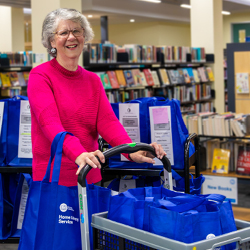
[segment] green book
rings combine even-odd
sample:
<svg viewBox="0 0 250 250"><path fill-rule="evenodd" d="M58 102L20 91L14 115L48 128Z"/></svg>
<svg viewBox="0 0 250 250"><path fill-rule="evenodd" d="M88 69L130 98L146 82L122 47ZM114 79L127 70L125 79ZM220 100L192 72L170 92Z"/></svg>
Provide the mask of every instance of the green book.
<svg viewBox="0 0 250 250"><path fill-rule="evenodd" d="M110 83L108 75L105 73L103 74L101 74L101 79L104 89L112 89L112 87Z"/></svg>

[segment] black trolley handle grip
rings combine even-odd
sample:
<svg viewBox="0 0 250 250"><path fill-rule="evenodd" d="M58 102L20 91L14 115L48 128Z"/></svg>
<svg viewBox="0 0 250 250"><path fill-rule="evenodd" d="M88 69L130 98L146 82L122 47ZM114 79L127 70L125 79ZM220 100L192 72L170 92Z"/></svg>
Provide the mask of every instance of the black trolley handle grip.
<svg viewBox="0 0 250 250"><path fill-rule="evenodd" d="M144 143L130 143L128 144L123 144L109 149L104 152L103 152L105 159L105 160L115 155L125 153L129 154L132 153L136 152L140 150L149 152L156 157L156 154L154 148L148 144ZM86 177L88 173L91 169L92 167L87 164L80 172L78 176L78 182L82 187L86 187ZM170 174L171 172L171 165L169 160L165 155L161 160L163 164L163 166Z"/></svg>

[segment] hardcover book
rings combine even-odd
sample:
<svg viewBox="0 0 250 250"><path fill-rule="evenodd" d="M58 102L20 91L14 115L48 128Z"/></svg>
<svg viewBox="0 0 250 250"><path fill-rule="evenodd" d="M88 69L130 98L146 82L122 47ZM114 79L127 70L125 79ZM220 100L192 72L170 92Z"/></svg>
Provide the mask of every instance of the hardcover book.
<svg viewBox="0 0 250 250"><path fill-rule="evenodd" d="M240 146L239 149L237 162L237 166L236 170L237 174L246 175L250 175L250 147L248 146Z"/></svg>
<svg viewBox="0 0 250 250"><path fill-rule="evenodd" d="M127 87L131 87L135 85L134 79L132 74L131 70L124 70L124 75L126 80L127 86Z"/></svg>
<svg viewBox="0 0 250 250"><path fill-rule="evenodd" d="M229 166L230 154L230 150L218 148L215 148L213 154L213 158L212 165L211 169L213 173L228 173L229 171Z"/></svg>
<svg viewBox="0 0 250 250"><path fill-rule="evenodd" d="M191 80L188 69L187 68L183 68L183 73L185 80L185 82L189 84L190 82L191 84Z"/></svg>
<svg viewBox="0 0 250 250"><path fill-rule="evenodd" d="M117 79L116 75L114 71L109 71L107 72L110 82L110 83L112 87L112 88L116 89L120 87L118 82Z"/></svg>
<svg viewBox="0 0 250 250"><path fill-rule="evenodd" d="M193 69L193 71L194 79L195 83L200 83L200 77L197 70L195 69Z"/></svg>
<svg viewBox="0 0 250 250"><path fill-rule="evenodd" d="M142 82L141 78L140 71L139 69L132 69L131 71L133 76L134 82L135 85L138 86L142 86Z"/></svg>
<svg viewBox="0 0 250 250"><path fill-rule="evenodd" d="M178 83L185 83L185 79L184 74L182 69L177 69L178 73Z"/></svg>
<svg viewBox="0 0 250 250"><path fill-rule="evenodd" d="M170 83L173 84L178 84L178 76L176 74L175 70L167 70L168 76L170 80Z"/></svg>
<svg viewBox="0 0 250 250"><path fill-rule="evenodd" d="M29 72L28 71L26 72L27 71L23 72L24 80L25 78L26 85L28 85L29 76Z"/></svg>
<svg viewBox="0 0 250 250"><path fill-rule="evenodd" d="M121 87L126 87L126 81L124 75L123 70L117 70L115 71L118 82L120 86Z"/></svg>
<svg viewBox="0 0 250 250"><path fill-rule="evenodd" d="M214 81L214 75L211 67L207 67L206 70L208 75L209 81Z"/></svg>
<svg viewBox="0 0 250 250"><path fill-rule="evenodd" d="M25 79L24 78L23 72L17 72L18 78L18 79L20 86L27 86L26 83Z"/></svg>
<svg viewBox="0 0 250 250"><path fill-rule="evenodd" d="M11 87L11 82L9 76L9 74L7 73L0 73L0 75L2 83L2 87Z"/></svg>
<svg viewBox="0 0 250 250"><path fill-rule="evenodd" d="M111 89L112 88L109 80L108 74L101 74L101 79L104 89Z"/></svg>
<svg viewBox="0 0 250 250"><path fill-rule="evenodd" d="M148 86L147 83L146 78L144 72L140 72L141 82L142 80L142 86Z"/></svg>
<svg viewBox="0 0 250 250"><path fill-rule="evenodd" d="M166 69L158 69L158 71L162 85L164 86L165 85L169 85L170 84Z"/></svg>
<svg viewBox="0 0 250 250"><path fill-rule="evenodd" d="M153 78L151 73L150 69L144 69L143 71L145 75L145 76L148 86L153 86L154 84Z"/></svg>
<svg viewBox="0 0 250 250"><path fill-rule="evenodd" d="M13 87L20 86L18 78L18 76L17 72L9 72L9 76L11 84Z"/></svg>
<svg viewBox="0 0 250 250"><path fill-rule="evenodd" d="M160 86L160 83L157 72L155 71L151 71L154 83L154 86Z"/></svg>

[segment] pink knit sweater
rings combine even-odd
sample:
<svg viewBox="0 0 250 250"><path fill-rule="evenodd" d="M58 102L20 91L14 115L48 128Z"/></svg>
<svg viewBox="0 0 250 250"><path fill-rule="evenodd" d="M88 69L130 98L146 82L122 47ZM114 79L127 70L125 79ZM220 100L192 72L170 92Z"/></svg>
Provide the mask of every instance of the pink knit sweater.
<svg viewBox="0 0 250 250"><path fill-rule="evenodd" d="M78 167L75 163L76 158L83 152L92 152L98 149L98 133L112 146L118 145L132 142L121 124L116 117L108 100L99 77L95 74L86 70L79 66L75 72L69 71L64 68L54 59L33 68L29 77L28 94L31 110L32 129L33 175L33 180L38 181L42 180L45 174L50 155L50 150L51 144L55 136L58 132L65 131L71 132L74 136L67 135L64 142L62 162L59 183L60 185L73 186L77 184L77 179L76 172ZM88 183L95 183L101 180L100 169L92 169L87 176Z"/></svg>

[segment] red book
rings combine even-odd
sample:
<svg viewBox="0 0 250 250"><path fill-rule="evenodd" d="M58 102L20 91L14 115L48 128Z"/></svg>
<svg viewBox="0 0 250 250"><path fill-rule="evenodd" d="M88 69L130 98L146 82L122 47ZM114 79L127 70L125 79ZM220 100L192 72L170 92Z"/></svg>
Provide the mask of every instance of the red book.
<svg viewBox="0 0 250 250"><path fill-rule="evenodd" d="M114 71L107 71L108 76L110 81L110 83L113 89L116 89L120 87L115 73Z"/></svg>
<svg viewBox="0 0 250 250"><path fill-rule="evenodd" d="M153 78L151 73L150 69L143 69L143 71L145 75L145 76L148 86L153 86L154 84Z"/></svg>
<svg viewBox="0 0 250 250"><path fill-rule="evenodd" d="M237 164L237 168L236 170L237 174L244 175L250 175L250 148L249 146L243 147L245 146L240 146L239 149Z"/></svg>

